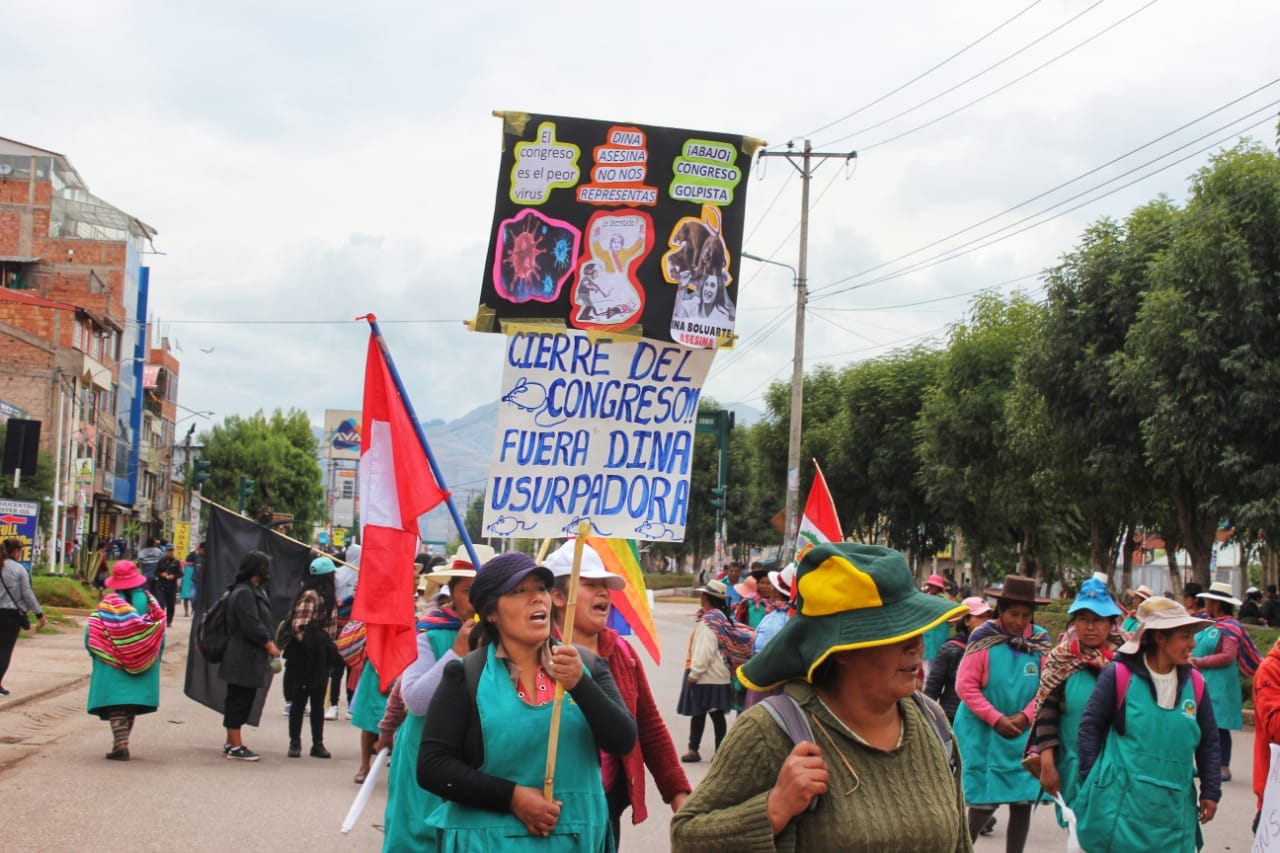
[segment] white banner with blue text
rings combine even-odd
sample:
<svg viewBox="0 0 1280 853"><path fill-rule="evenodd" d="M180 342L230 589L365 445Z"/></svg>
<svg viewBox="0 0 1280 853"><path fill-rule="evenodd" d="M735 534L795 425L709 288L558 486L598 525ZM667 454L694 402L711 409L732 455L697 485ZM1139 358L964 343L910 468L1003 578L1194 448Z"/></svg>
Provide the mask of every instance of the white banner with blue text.
<svg viewBox="0 0 1280 853"><path fill-rule="evenodd" d="M486 492L483 526L485 537L554 538L573 534L582 520L590 521L595 536L656 541L683 541L689 502L689 484L699 397L715 351L643 339L615 339L573 331L518 331L508 337L495 445Z"/></svg>

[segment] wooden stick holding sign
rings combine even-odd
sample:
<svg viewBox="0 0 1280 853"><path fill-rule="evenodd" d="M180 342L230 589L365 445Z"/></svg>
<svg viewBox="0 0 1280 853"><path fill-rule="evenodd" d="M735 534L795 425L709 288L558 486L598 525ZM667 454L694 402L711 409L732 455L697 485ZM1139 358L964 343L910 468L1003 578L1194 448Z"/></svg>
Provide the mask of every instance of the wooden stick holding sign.
<svg viewBox="0 0 1280 853"><path fill-rule="evenodd" d="M575 613L580 571L585 540L591 530L589 521L582 521L579 525L575 541L572 567L568 589L567 602L562 640L565 645L572 645ZM544 797L549 801L554 801L553 792L556 760L563 703L565 691L563 685L558 681L555 692L548 745L546 769L544 780Z"/></svg>

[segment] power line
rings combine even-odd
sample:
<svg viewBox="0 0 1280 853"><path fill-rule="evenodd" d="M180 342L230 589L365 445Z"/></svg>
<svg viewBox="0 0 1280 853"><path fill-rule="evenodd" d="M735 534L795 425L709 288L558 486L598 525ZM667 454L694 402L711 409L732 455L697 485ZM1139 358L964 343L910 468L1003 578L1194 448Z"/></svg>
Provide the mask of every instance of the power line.
<svg viewBox="0 0 1280 853"><path fill-rule="evenodd" d="M995 34L1038 5L1042 0L1036 0L980 37L923 72L881 96L843 116L801 135L800 139L810 137L859 114L898 93L936 71Z"/></svg>
<svg viewBox="0 0 1280 853"><path fill-rule="evenodd" d="M1057 33L1102 4L1106 0L1097 0L1093 4L996 62L986 67L958 83L907 109L880 121L827 143L832 144L843 141L859 134L875 129L907 115L961 88L1001 66Z"/></svg>
<svg viewBox="0 0 1280 853"><path fill-rule="evenodd" d="M999 237L995 236L1065 204L1169 156L1185 147L1181 146L1137 166L1115 177L1000 228L908 266L867 281L834 290L829 289L865 274L859 273L834 281L815 290L818 299L823 299L891 280L944 263L998 243L1033 229L1141 182L1152 176L1215 148L1234 138L1272 120L1269 115L1262 119L1135 179L1052 215ZM1245 116L1227 124L1234 124L1250 117Z"/></svg>
<svg viewBox="0 0 1280 853"><path fill-rule="evenodd" d="M857 273L854 277L859 277L888 265L896 263L1015 211L1121 161L1246 99L1280 82L1278 78L1243 95L1108 161L1008 208L909 252ZM1256 111L1209 132L1215 133L1222 128L1241 121L1257 112ZM1180 148L1193 144L1203 138L1203 136L1185 143ZM818 293L831 285L813 289L812 293ZM1163 158L1167 153L1143 165ZM1101 184L1094 187L1106 186Z"/></svg>
<svg viewBox="0 0 1280 853"><path fill-rule="evenodd" d="M962 105L922 124L871 144L860 146L860 150L865 151L899 140L953 116L1011 87L1088 44L1134 17L1160 0L1150 0L1146 4L1072 47L997 88ZM831 145L849 138L851 134L824 144Z"/></svg>

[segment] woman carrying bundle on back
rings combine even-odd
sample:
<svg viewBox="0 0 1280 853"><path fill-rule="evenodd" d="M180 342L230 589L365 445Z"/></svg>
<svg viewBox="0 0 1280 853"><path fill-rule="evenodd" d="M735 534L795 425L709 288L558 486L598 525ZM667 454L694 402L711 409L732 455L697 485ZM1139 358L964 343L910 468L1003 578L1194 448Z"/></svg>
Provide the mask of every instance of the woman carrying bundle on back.
<svg viewBox="0 0 1280 853"><path fill-rule="evenodd" d="M738 666L750 658L753 635L750 629L734 622L728 614L728 587L724 581L713 580L694 591L701 594L700 607L690 639L683 682L676 712L692 718L688 751L680 758L684 763L701 762L700 747L707 716L711 717L714 733L714 745L718 751L727 729L725 714L733 708L732 675Z"/></svg>
<svg viewBox="0 0 1280 853"><path fill-rule="evenodd" d="M122 560L117 562L105 584L108 590L88 620L84 643L92 658L92 670L88 698L88 712L110 723L114 748L104 756L109 760L126 761L130 759L129 740L136 716L153 712L158 709L160 668L157 664L163 651L166 616L164 609L147 590L147 580L134 563Z"/></svg>

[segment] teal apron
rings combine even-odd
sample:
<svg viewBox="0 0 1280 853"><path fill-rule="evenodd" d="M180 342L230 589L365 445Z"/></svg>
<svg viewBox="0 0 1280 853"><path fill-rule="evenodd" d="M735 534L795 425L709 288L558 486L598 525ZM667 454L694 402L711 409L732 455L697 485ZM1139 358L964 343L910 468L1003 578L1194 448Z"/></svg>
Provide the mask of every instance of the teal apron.
<svg viewBox="0 0 1280 853"><path fill-rule="evenodd" d="M601 853L610 849L608 811L602 782L599 756L587 721L570 696L565 694L555 772L554 798L563 804L557 824L550 837L533 836L512 812L490 812L447 801L432 813L428 823L439 830L439 850L443 853L488 853L492 851L563 851L567 853ZM476 701L482 725L485 759L479 770L541 791L546 767L546 753L553 703L532 707L518 698L505 666L496 659L492 645L477 690Z"/></svg>
<svg viewBox="0 0 1280 853"><path fill-rule="evenodd" d="M939 625L925 632L923 636L924 644L924 660L931 663L936 657L940 649L952 635L953 629L949 622L944 621Z"/></svg>
<svg viewBox="0 0 1280 853"><path fill-rule="evenodd" d="M1192 680L1188 679L1173 710L1158 707L1147 679L1134 676L1125 695L1126 731L1122 737L1113 727L1108 734L1102 752L1080 790L1073 808L1077 816L1078 837L1083 850L1119 853L1192 853L1204 844L1199 828L1195 778L1195 753L1201 738Z"/></svg>
<svg viewBox="0 0 1280 853"><path fill-rule="evenodd" d="M419 747L425 722L424 717L406 711L406 717L397 731L387 776L388 792L384 821L384 853L411 853L436 850L436 832L426 825L426 818L443 802L440 798L421 788L417 781L417 764ZM427 639L438 662L452 647L458 630L438 629L429 631Z"/></svg>
<svg viewBox="0 0 1280 853"><path fill-rule="evenodd" d="M1242 730L1243 726L1241 681L1238 661L1233 661L1229 666L1201 669L1219 729ZM1218 653L1223 633L1215 626L1210 626L1196 634L1196 645L1192 653L1195 658L1203 657Z"/></svg>
<svg viewBox="0 0 1280 853"><path fill-rule="evenodd" d="M1083 711L1097 682L1097 671L1091 667L1086 667L1072 674L1064 684L1063 701L1059 721L1058 733L1060 744L1054 751L1054 763L1060 777L1061 797L1070 808L1079 793L1079 728ZM1060 808L1055 805L1060 826L1066 827L1066 822L1062 818Z"/></svg>
<svg viewBox="0 0 1280 853"><path fill-rule="evenodd" d="M350 708L352 724L363 731L378 735L379 731L379 724L385 712L387 694L380 692L380 678L371 660L366 660Z"/></svg>
<svg viewBox="0 0 1280 853"><path fill-rule="evenodd" d="M1032 802L1040 796L1040 782L1021 765L1026 737L1005 738L980 719L962 702L957 710L953 727L963 760L962 782L966 800L971 805ZM1012 715L1024 709L1034 696L1039 686L1040 658L1037 654L1017 653L1005 642L988 649L988 682L981 692L1001 714ZM1037 628L1035 633L1043 633L1043 629Z"/></svg>
<svg viewBox="0 0 1280 853"><path fill-rule="evenodd" d="M1121 626L1121 631L1126 634L1131 634L1137 630L1138 626L1138 621L1136 616L1127 616L1124 620Z"/></svg>

